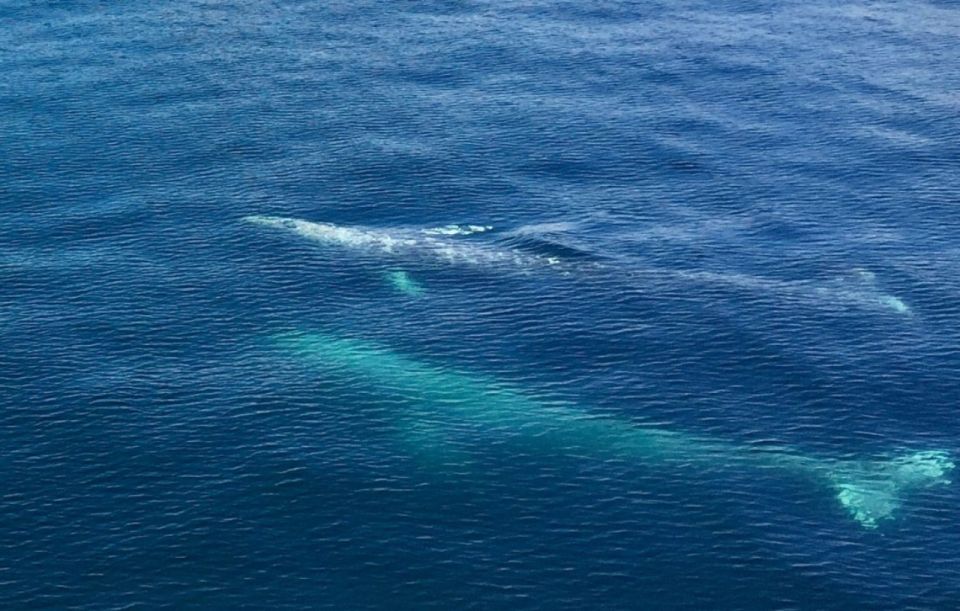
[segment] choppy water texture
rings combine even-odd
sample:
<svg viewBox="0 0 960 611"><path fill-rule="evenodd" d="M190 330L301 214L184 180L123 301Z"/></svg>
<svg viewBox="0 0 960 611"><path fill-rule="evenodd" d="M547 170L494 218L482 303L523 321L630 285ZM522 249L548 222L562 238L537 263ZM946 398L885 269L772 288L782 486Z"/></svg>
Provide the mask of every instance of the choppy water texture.
<svg viewBox="0 0 960 611"><path fill-rule="evenodd" d="M0 607L17 608L376 609L956 609L960 604L960 484L953 483L960 447L960 7L951 2L250 2L55 3L12 0L0 3L0 576Z"/></svg>

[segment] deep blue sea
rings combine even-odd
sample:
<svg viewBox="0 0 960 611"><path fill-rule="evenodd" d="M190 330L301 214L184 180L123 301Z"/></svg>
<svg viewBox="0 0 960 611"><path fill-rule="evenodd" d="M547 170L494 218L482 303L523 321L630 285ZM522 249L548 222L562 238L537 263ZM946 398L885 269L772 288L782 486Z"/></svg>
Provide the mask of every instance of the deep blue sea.
<svg viewBox="0 0 960 611"><path fill-rule="evenodd" d="M136 2L0 0L0 609L624 610L629 609L960 609L960 481L960 421L960 5L951 0L860 1L402 0L195 0Z"/></svg>

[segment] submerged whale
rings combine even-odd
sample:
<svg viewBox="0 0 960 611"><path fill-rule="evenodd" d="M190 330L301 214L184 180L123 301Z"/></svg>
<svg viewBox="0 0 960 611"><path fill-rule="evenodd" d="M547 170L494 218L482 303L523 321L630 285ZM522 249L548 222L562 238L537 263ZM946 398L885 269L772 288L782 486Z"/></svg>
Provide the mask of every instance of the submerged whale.
<svg viewBox="0 0 960 611"><path fill-rule="evenodd" d="M488 232L493 228L486 225L451 225L434 228L408 228L386 229L361 226L346 226L286 217L254 215L243 218L248 223L287 231L319 244L395 259L409 258L430 259L447 264L505 268L527 272L545 268L569 274L603 272L621 275L635 282L669 282L673 283L728 286L739 290L829 306L844 305L875 309L905 315L911 314L909 306L899 298L879 291L873 273L860 270L839 282L827 283L778 280L733 272L724 273L708 271L672 269L645 266L634 260L606 257L544 238L541 229L551 236L570 228L570 224L551 224L522 228L506 233L506 238L498 241L472 239L464 237ZM390 276L389 282L402 293L409 294L406 289L414 280L403 275L404 282L398 284L396 276Z"/></svg>
<svg viewBox="0 0 960 611"><path fill-rule="evenodd" d="M441 448L450 442L451 432L471 431L519 440L529 449L551 447L601 459L616 458L667 466L754 469L760 474L771 470L809 477L823 483L852 518L867 529L877 528L882 521L892 517L911 491L949 483L947 477L955 464L947 451L936 449L909 451L879 460L845 460L807 456L787 447L751 447L596 415L571 405L542 401L483 374L469 374L413 359L377 343L314 332L288 332L272 338L284 353L331 375L343 376L410 406L396 418L420 451Z"/></svg>

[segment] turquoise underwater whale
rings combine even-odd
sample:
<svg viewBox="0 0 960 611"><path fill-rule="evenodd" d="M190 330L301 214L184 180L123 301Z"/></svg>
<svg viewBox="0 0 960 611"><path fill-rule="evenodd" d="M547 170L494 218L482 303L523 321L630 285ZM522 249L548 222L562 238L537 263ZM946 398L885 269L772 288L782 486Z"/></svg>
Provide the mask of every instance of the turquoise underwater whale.
<svg viewBox="0 0 960 611"><path fill-rule="evenodd" d="M761 449L659 428L641 426L614 418L593 415L570 405L541 401L487 376L463 373L414 359L376 343L321 333L294 332L277 335L274 339L283 352L309 365L361 380L366 388L406 400L417 407L399 418L419 442L444 444L444 430L470 427L498 435L521 437L537 447L547 444L576 450L578 454L620 458L681 467L715 466L719 464L738 469L777 470L811 477L824 483L853 519L869 530L892 517L912 490L950 483L947 477L955 465L949 453L943 450L912 451L881 460L844 460L806 456L787 447Z"/></svg>

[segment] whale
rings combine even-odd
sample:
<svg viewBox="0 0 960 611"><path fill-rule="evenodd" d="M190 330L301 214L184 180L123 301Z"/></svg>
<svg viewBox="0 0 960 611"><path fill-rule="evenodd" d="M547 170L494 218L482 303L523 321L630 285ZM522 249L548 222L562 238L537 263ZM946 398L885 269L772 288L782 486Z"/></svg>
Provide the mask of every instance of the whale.
<svg viewBox="0 0 960 611"><path fill-rule="evenodd" d="M855 522L866 529L874 529L894 517L913 491L949 484L948 475L956 467L950 451L934 448L907 448L884 457L858 460L810 456L789 447L744 445L661 427L645 426L600 414L586 407L542 399L486 374L466 372L405 355L379 343L355 337L316 331L293 330L271 335L271 346L302 365L329 376L342 376L353 385L396 399L398 426L420 451L442 456L453 432L472 431L495 442L504 438L521 444L528 449L561 449L581 457L634 461L665 468L689 469L718 468L755 471L757 477L773 477L777 473L808 478L820 483Z"/></svg>
<svg viewBox="0 0 960 611"><path fill-rule="evenodd" d="M542 269L565 275L604 273L619 276L628 282L644 285L666 283L691 286L726 286L741 292L775 296L782 300L831 307L857 307L908 316L913 315L909 305L899 298L881 291L874 273L857 269L832 282L772 279L750 274L656 267L625 257L604 256L555 240L554 236L576 227L570 223L552 223L525 226L501 233L498 241L481 239L494 229L489 225L451 225L423 228L386 228L340 225L279 216L252 215L242 218L246 223L291 233L320 246L397 261L410 260L427 260L446 265L459 265L532 273ZM402 295L411 296L410 288L417 281L405 272L387 276L389 284Z"/></svg>

